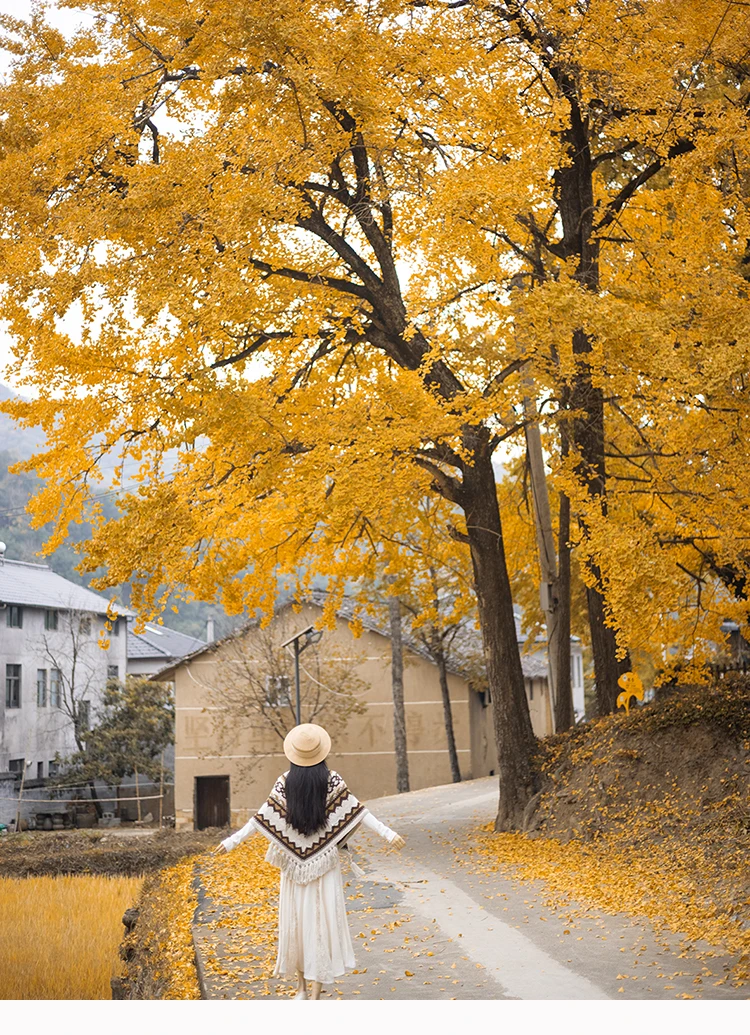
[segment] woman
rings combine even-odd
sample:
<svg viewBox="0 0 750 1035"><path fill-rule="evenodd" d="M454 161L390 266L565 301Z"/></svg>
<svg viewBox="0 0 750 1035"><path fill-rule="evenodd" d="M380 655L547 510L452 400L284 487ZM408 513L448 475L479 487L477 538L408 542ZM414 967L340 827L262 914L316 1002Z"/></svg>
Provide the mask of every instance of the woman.
<svg viewBox="0 0 750 1035"><path fill-rule="evenodd" d="M360 825L379 834L397 848L403 847L404 839L376 819L350 792L342 778L324 763L332 742L324 728L310 723L295 727L284 740L284 751L292 766L276 782L266 802L241 830L221 842L214 852L231 851L254 831L263 834L270 842L265 859L280 869L279 922L278 951L274 975L298 979L297 999L308 999L306 981L312 982L311 999L319 999L322 987L356 966L346 914L339 849Z"/></svg>

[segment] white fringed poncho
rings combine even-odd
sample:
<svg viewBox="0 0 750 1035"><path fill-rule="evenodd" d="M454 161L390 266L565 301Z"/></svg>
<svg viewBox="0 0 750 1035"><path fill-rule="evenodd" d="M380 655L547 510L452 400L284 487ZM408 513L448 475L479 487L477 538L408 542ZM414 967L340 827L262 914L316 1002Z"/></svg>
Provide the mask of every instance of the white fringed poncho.
<svg viewBox="0 0 750 1035"><path fill-rule="evenodd" d="M265 858L297 884L305 885L322 876L337 866L339 859L339 848L362 822L369 827L381 827L352 793L341 776L331 769L329 776L326 806L326 823L320 830L309 836L303 835L288 824L285 784L286 773L279 777L266 801L247 825L222 843L228 852L254 830L264 835L270 842ZM378 831L390 841L395 836L394 832L385 827Z"/></svg>

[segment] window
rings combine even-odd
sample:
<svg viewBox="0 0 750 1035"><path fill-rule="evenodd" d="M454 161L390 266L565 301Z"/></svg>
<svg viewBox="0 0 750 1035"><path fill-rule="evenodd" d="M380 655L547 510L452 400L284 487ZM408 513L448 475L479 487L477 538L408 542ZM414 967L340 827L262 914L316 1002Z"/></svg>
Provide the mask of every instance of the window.
<svg viewBox="0 0 750 1035"><path fill-rule="evenodd" d="M112 636L120 636L120 618L116 618L112 625Z"/></svg>
<svg viewBox="0 0 750 1035"><path fill-rule="evenodd" d="M42 780L44 777L44 763L41 761L37 763L37 779Z"/></svg>
<svg viewBox="0 0 750 1035"><path fill-rule="evenodd" d="M51 707L60 707L60 703L62 676L60 670L56 668L50 669L49 686L49 702Z"/></svg>
<svg viewBox="0 0 750 1035"><path fill-rule="evenodd" d="M78 705L78 727L80 731L87 731L90 727L90 702L87 700L81 700Z"/></svg>
<svg viewBox="0 0 750 1035"><path fill-rule="evenodd" d="M18 758L14 759L10 759L8 765L9 771L19 776L23 773L25 762L25 758Z"/></svg>
<svg viewBox="0 0 750 1035"><path fill-rule="evenodd" d="M21 664L6 664L6 708L21 708Z"/></svg>
<svg viewBox="0 0 750 1035"><path fill-rule="evenodd" d="M47 669L37 669L37 704L40 708L46 706L47 702Z"/></svg>
<svg viewBox="0 0 750 1035"><path fill-rule="evenodd" d="M46 610L44 622L45 630L50 631L58 630L58 612L55 610Z"/></svg>
<svg viewBox="0 0 750 1035"><path fill-rule="evenodd" d="M54 759L48 762L48 776L51 778L56 776L58 772L57 764Z"/></svg>
<svg viewBox="0 0 750 1035"><path fill-rule="evenodd" d="M107 665L107 681L115 681L119 679L119 665Z"/></svg>
<svg viewBox="0 0 750 1035"><path fill-rule="evenodd" d="M91 616L86 615L79 618L79 633L83 635L88 635L91 631Z"/></svg>
<svg viewBox="0 0 750 1035"><path fill-rule="evenodd" d="M285 675L266 675L266 704L271 707L278 708L291 706L290 687L289 677Z"/></svg>
<svg viewBox="0 0 750 1035"><path fill-rule="evenodd" d="M23 620L23 611L21 607L16 605L8 605L6 612L6 618L7 626L13 628L22 628Z"/></svg>

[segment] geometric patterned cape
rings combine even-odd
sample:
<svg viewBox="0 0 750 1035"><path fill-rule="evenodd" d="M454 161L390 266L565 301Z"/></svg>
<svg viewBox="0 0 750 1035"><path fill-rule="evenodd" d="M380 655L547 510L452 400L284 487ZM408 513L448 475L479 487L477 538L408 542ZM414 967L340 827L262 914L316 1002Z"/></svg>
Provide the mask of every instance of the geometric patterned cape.
<svg viewBox="0 0 750 1035"><path fill-rule="evenodd" d="M363 819L367 810L348 789L345 782L339 774L331 770L329 774L326 803L326 821L324 826L310 836L305 836L288 824L285 782L286 773L277 780L267 800L254 817L257 826L270 842L266 860L279 868L297 884L306 884L332 869L338 861L338 846L350 835Z"/></svg>

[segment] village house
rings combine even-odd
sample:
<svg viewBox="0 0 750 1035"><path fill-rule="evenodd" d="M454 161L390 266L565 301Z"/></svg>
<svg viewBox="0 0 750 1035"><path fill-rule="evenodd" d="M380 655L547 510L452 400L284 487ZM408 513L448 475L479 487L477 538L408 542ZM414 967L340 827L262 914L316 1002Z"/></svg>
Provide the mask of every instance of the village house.
<svg viewBox="0 0 750 1035"><path fill-rule="evenodd" d="M188 655L196 652L206 646L206 641L154 623L146 623L142 631L135 632L135 618L130 618L127 624L127 674L144 677L153 675L158 671Z"/></svg>
<svg viewBox="0 0 750 1035"><path fill-rule="evenodd" d="M158 672L154 678L174 681L176 714L175 751L175 812L177 829L240 825L258 808L278 774L287 767L279 731L229 707L224 690L232 668L242 664L237 655L238 645L258 643L263 633L255 624L205 647ZM365 618L360 637L354 636L346 613L338 613L334 628L322 632L330 654L340 659L351 659L352 671L362 689L357 694L359 710L350 715L343 729L334 735L329 764L342 774L361 800L396 793L396 781L391 680L391 644L386 630ZM412 640L404 643L404 690L410 785L412 790L451 782L438 668ZM494 774L497 765L489 695L474 688L452 663L448 683L459 763L463 779ZM521 657L534 730L540 737L552 731L544 645ZM311 626L321 625L322 605L310 600L296 614L290 606L279 609L268 628L284 623L280 639ZM582 713L583 687L580 642L571 643L576 708ZM294 687L284 683L284 697L277 702L288 727L294 723L289 696ZM267 706L272 704L278 677L269 673ZM303 706L302 721L310 721Z"/></svg>
<svg viewBox="0 0 750 1035"><path fill-rule="evenodd" d="M174 664L186 655L194 653L206 646L206 641L177 631L157 623L146 623L142 631L136 632L136 620L131 616L127 622L127 674L139 678L149 678L168 665ZM174 745L170 744L165 749L162 760L165 777L158 785L140 778L137 788L134 776L125 778L120 785L120 800L117 805L117 814L121 819L136 820L140 810L141 816L156 815L159 804L153 796L163 791L162 816L169 817L174 815ZM139 806L138 800L124 800L135 796L147 799Z"/></svg>
<svg viewBox="0 0 750 1035"><path fill-rule="evenodd" d="M74 720L84 729L94 722L101 693L108 679L125 678L127 663L126 609L122 609L111 630L106 632L108 599L61 577L46 566L7 558L0 554L0 670L4 676L4 692L0 701L0 779L5 790L19 784L23 773L27 789L43 785L43 781L54 773L55 755L67 756L75 750ZM0 800L0 821L7 822L15 813L15 803ZM105 650L99 646L100 633L106 633L109 643Z"/></svg>

